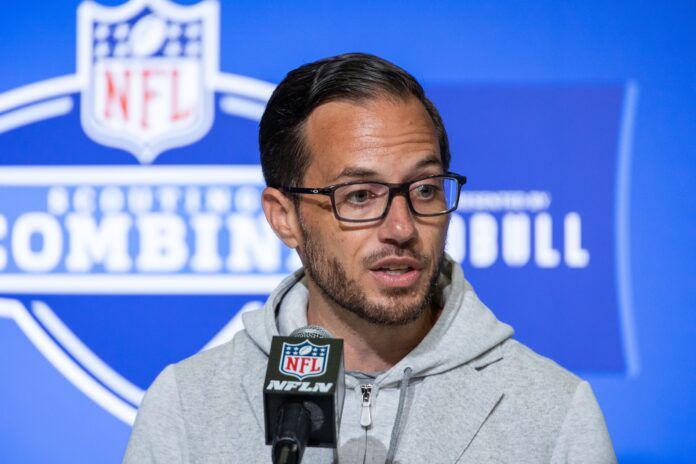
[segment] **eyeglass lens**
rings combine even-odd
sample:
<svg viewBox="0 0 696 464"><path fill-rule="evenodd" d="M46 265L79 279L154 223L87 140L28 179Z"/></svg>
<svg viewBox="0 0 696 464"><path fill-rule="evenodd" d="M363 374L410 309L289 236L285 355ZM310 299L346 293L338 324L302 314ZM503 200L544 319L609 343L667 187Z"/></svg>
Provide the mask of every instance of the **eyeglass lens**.
<svg viewBox="0 0 696 464"><path fill-rule="evenodd" d="M360 183L339 187L334 192L334 199L338 215L342 218L350 220L365 220L376 219L382 216L388 206L389 200L389 187L385 185L376 183ZM414 210L417 214L428 215L434 215L448 212L454 208L457 203L457 198L459 193L458 182L455 178L445 177L438 177L425 179L412 183L409 187L409 197Z"/></svg>

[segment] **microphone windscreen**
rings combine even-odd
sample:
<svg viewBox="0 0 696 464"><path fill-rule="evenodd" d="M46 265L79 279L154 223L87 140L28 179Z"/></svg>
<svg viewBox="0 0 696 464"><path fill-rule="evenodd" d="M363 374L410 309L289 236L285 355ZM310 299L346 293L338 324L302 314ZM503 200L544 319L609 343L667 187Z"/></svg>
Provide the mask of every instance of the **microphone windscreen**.
<svg viewBox="0 0 696 464"><path fill-rule="evenodd" d="M302 327L295 330L290 334L290 337L303 338L333 338L332 334L328 331L322 327L317 325L307 325L309 326Z"/></svg>

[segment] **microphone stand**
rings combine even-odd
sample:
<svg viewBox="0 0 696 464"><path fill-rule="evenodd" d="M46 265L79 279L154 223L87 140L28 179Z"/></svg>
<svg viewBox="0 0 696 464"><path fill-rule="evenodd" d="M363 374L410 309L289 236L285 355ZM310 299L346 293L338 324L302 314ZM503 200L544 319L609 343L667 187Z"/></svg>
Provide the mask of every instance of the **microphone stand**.
<svg viewBox="0 0 696 464"><path fill-rule="evenodd" d="M273 464L300 464L308 441L311 424L311 417L309 412L300 401L291 401L283 404L280 408L277 425L272 445Z"/></svg>

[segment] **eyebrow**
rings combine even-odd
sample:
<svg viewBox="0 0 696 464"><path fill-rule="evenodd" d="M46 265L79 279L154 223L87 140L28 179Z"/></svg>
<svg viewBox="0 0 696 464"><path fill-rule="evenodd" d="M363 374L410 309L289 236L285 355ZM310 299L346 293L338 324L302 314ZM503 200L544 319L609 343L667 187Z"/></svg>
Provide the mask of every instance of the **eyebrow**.
<svg viewBox="0 0 696 464"><path fill-rule="evenodd" d="M366 168L348 166L341 171L337 176L333 178L330 182L334 182L344 178L372 178L379 177L380 173L374 170ZM429 155L429 156L421 160L414 166L413 171L434 165L442 166L440 158L435 155Z"/></svg>

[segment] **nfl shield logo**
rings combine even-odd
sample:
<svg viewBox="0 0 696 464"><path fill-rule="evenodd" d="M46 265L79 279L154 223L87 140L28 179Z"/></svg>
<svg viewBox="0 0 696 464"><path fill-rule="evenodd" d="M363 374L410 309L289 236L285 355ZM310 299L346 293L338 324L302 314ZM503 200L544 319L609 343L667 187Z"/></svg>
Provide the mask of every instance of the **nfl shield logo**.
<svg viewBox="0 0 696 464"><path fill-rule="evenodd" d="M301 343L295 344L284 342L280 362L280 372L286 375L295 377L300 380L311 377L321 376L326 372L327 362L329 354L330 345L317 345L308 340L306 340Z"/></svg>
<svg viewBox="0 0 696 464"><path fill-rule="evenodd" d="M81 115L82 126L89 137L101 144L130 151L142 164L150 163L164 150L192 143L203 137L212 126L214 109L214 79L218 69L219 54L218 3L210 1L186 7L163 0L132 0L126 4L116 7L105 7L92 2L82 2L78 12L78 73L83 83Z"/></svg>

